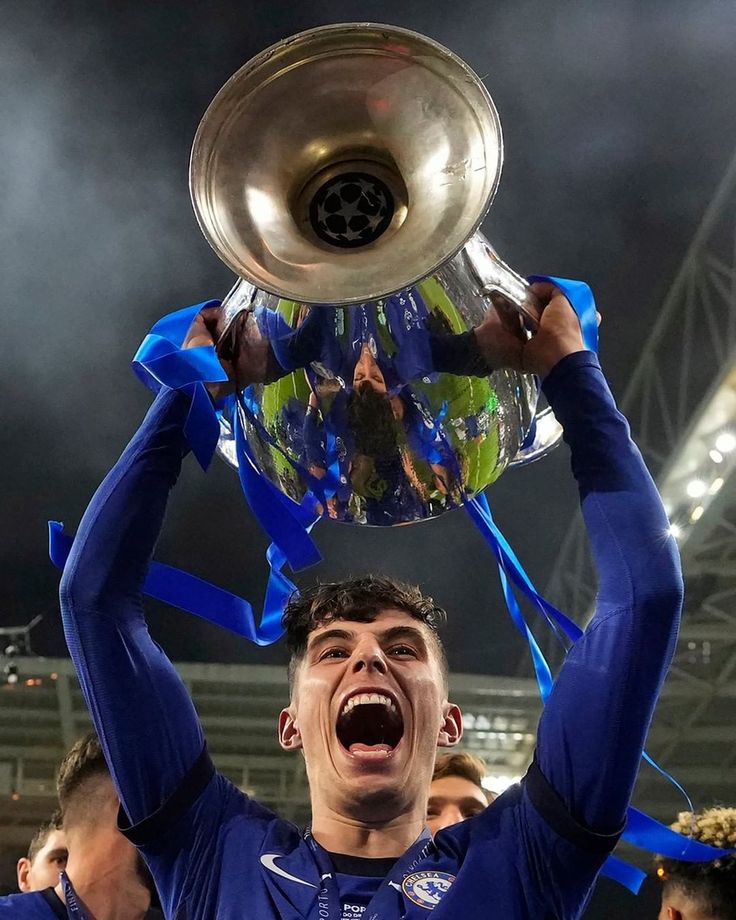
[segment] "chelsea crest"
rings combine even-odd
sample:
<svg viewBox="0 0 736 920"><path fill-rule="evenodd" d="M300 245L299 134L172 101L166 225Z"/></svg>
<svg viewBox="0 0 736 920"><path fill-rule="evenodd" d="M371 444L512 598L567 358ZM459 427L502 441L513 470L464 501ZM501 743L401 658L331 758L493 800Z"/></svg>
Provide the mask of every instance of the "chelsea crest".
<svg viewBox="0 0 736 920"><path fill-rule="evenodd" d="M455 880L455 876L447 873L436 871L420 871L407 876L402 883L403 893L415 904L429 910L434 910Z"/></svg>

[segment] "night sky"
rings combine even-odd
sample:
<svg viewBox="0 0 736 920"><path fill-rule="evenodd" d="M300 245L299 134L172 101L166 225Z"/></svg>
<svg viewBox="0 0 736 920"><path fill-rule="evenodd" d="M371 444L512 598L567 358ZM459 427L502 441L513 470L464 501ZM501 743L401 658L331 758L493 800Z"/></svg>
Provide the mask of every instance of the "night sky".
<svg viewBox="0 0 736 920"><path fill-rule="evenodd" d="M135 429L151 398L129 369L130 358L155 319L174 309L227 293L234 279L199 233L187 191L188 154L198 121L220 85L254 53L292 32L326 23L355 20L386 21L425 33L456 51L483 77L500 113L507 148L504 175L484 230L503 258L522 273L550 273L589 281L604 317L601 356L615 392L621 396L661 304L698 223L736 147L736 3L647 0L411 2L122 2L5 1L0 32L0 143L2 322L2 568L0 614L4 626L46 614L33 639L36 652L63 654L54 571L46 556L46 520L55 517L74 531L88 499ZM315 531L326 561L298 578L300 583L378 569L418 582L449 610L448 644L452 669L488 673L513 673L523 647L502 609L492 558L462 510L436 521L389 531L322 523ZM235 474L217 460L206 477L190 459L173 499L157 557L238 592L259 605L268 572L263 555L267 542L244 503ZM565 448L533 467L509 472L488 492L499 522L541 589L554 571L555 555L576 507ZM284 659L282 649L259 650L174 610L151 607L153 631L174 659L275 663Z"/></svg>

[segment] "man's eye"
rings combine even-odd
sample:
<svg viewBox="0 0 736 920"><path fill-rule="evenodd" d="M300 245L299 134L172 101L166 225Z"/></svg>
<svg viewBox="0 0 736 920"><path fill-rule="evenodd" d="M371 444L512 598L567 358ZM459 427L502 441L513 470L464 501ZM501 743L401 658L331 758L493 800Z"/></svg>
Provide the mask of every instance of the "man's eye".
<svg viewBox="0 0 736 920"><path fill-rule="evenodd" d="M65 853L65 855L61 855L54 857L52 861L62 868L66 865L68 857Z"/></svg>
<svg viewBox="0 0 736 920"><path fill-rule="evenodd" d="M466 819L473 817L481 813L485 809L479 805L476 807L470 808L465 810L463 814L463 818Z"/></svg>
<svg viewBox="0 0 736 920"><path fill-rule="evenodd" d="M391 654L403 657L406 656L412 656L416 657L417 654L415 649L407 645L398 645L391 648L390 651Z"/></svg>
<svg viewBox="0 0 736 920"><path fill-rule="evenodd" d="M346 649L337 647L335 648L331 648L327 650L321 655L319 660L323 660L331 658L341 658L348 657L348 653Z"/></svg>

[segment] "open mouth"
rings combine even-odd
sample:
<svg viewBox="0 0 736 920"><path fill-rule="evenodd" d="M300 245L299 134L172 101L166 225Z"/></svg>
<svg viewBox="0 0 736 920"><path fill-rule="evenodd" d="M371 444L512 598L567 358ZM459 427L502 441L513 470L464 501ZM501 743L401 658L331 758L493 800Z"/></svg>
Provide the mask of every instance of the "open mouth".
<svg viewBox="0 0 736 920"><path fill-rule="evenodd" d="M356 693L345 702L337 721L337 737L343 748L353 755L359 756L388 757L401 741L404 730L403 719L399 709L393 699L380 693Z"/></svg>

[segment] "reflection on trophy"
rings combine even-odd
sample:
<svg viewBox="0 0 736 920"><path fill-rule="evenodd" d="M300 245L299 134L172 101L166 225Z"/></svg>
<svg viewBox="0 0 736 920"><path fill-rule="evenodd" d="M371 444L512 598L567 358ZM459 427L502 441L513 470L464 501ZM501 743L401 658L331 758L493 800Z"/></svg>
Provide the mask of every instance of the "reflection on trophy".
<svg viewBox="0 0 736 920"><path fill-rule="evenodd" d="M240 278L224 303L219 349L235 363L259 347L267 353L269 373L255 382L243 375L236 408L259 470L297 503L312 491L322 514L343 522L390 525L432 518L485 488L510 465L529 462L547 453L559 441L560 429L548 410L537 413L537 382L529 376L485 366L472 331L485 319L491 301L514 314L522 336L539 314L526 282L503 263L478 228L494 197L500 177L503 149L498 115L489 94L476 74L450 51L424 36L391 26L347 23L303 32L264 51L238 71L217 94L201 121L192 150L190 180L192 199L202 231L219 256ZM232 417L221 419L220 453L237 466Z"/></svg>

